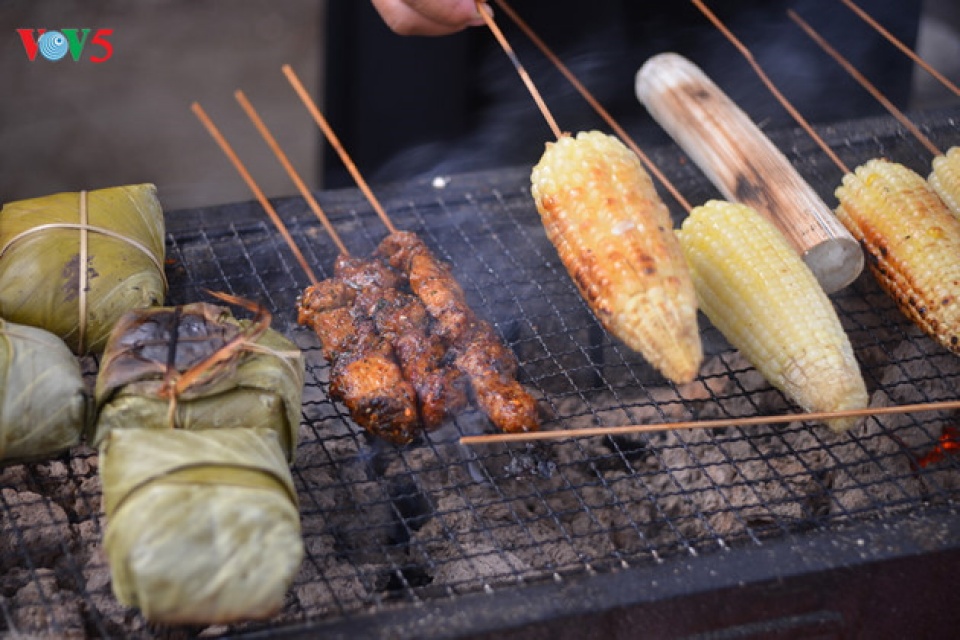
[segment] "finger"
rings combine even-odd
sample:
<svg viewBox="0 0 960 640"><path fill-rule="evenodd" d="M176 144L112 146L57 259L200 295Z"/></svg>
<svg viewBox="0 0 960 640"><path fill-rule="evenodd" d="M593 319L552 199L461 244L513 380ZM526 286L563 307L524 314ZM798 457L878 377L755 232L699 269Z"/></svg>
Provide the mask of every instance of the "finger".
<svg viewBox="0 0 960 640"><path fill-rule="evenodd" d="M468 27L484 24L473 0L460 0L453 2L446 0L371 0L384 21L391 30L401 35L440 36L455 33Z"/></svg>

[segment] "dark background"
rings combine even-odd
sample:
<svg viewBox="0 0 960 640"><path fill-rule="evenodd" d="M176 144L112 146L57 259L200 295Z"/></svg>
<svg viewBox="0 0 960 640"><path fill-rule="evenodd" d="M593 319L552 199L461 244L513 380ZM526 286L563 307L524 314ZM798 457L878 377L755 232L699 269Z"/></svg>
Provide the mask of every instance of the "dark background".
<svg viewBox="0 0 960 640"><path fill-rule="evenodd" d="M328 113L359 162L378 179L391 180L433 171L456 172L471 168L535 163L551 132L505 54L487 29L473 29L450 38L430 40L393 37L367 2L330 2L328 50ZM683 54L698 65L762 126L777 128L794 124L742 57L690 2L638 2L634 0L514 0L510 5L556 53L642 147L669 142L636 99L633 90L635 72L651 56L668 50ZM751 51L780 90L815 124L884 112L881 106L813 43L785 14L792 7L900 107L909 108L913 82L913 63L837 0L745 0L707 3ZM606 126L555 68L513 24L503 11L496 18L563 130L575 131ZM924 2L863 0L859 4L911 48L916 48ZM350 182L330 156L326 178L331 185Z"/></svg>

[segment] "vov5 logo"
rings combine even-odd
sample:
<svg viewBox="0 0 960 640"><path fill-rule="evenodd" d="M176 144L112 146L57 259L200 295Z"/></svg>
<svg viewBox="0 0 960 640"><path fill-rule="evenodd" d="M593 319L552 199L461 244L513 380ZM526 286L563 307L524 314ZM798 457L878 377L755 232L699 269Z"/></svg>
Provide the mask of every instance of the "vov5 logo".
<svg viewBox="0 0 960 640"><path fill-rule="evenodd" d="M89 61L95 63L103 63L113 56L113 45L108 39L113 33L113 29L99 29L91 36L92 29L86 28L67 28L56 30L22 28L16 30L20 37L28 59L33 62L39 54L48 61L57 61L65 57L69 53L74 61L80 61L85 48L92 52L91 47L97 47L101 55L89 54Z"/></svg>

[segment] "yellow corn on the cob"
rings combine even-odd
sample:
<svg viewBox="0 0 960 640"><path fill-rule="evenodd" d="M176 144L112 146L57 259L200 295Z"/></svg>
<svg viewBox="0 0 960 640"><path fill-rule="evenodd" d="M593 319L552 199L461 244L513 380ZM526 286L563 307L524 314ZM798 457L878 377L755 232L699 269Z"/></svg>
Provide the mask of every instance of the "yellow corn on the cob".
<svg viewBox="0 0 960 640"><path fill-rule="evenodd" d="M644 357L666 377L680 384L694 380L703 358L696 316L696 299L690 276L674 233L671 217L636 155L615 138L595 130L549 142L539 163L533 168L531 176L532 191L547 234L579 290L605 328Z"/></svg>
<svg viewBox="0 0 960 640"><path fill-rule="evenodd" d="M932 163L933 171L928 178L929 183L952 213L960 219L960 147L956 146L948 150L946 154L936 157Z"/></svg>
<svg viewBox="0 0 960 640"><path fill-rule="evenodd" d="M713 200L693 210L677 233L692 274L700 308L717 328L768 381L807 411L832 411L866 408L869 398L851 345L832 304L813 274L784 237L767 219L748 206ZM851 428L855 418L836 418L826 423L837 432Z"/></svg>
<svg viewBox="0 0 960 640"><path fill-rule="evenodd" d="M953 216L923 178L902 165L875 158L846 175L836 193L839 203L835 213L867 252L867 263L882 287L896 302L901 311L931 337L952 352L960 354L960 219Z"/></svg>

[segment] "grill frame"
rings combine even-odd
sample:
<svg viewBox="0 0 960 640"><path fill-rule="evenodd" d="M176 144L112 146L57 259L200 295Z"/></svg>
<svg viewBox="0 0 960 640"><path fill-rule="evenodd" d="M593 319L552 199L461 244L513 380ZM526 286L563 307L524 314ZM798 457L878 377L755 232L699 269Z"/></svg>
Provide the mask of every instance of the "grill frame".
<svg viewBox="0 0 960 640"><path fill-rule="evenodd" d="M930 482L925 500L913 501L904 486L914 481L908 473L892 477L887 490L904 494L863 513L840 506L840 516L818 517L816 506L796 517L776 510L768 523L750 524L747 510L732 515L742 532L717 536L689 534L689 530L717 531L711 519L725 510L700 508L676 521L652 499L651 519L672 531L677 545L661 547L630 514L626 534L639 534L640 547L598 559L582 554L573 562L546 563L531 574L505 572L495 581L418 584L417 562L406 563L393 545L380 542L388 577L357 571L357 580L373 595L352 599L335 595L330 609L315 612L296 602L283 620L240 625L224 632L248 637L327 635L412 637L569 636L596 625L626 638L633 622L675 637L723 629L772 633L858 629L890 632L891 627L862 613L900 604L903 623L935 630L957 618L944 600L944 567L960 558L960 517L955 510L958 488ZM625 399L626 388L635 386L655 393L663 380L601 332L546 242L527 189L528 167L452 176L441 189L430 178L377 188L377 194L398 227L417 231L453 268L478 313L487 317L521 356L522 380L542 392L547 410L569 419L618 424L652 407L664 420L700 402L706 407L725 398L689 399L674 389L663 402ZM308 542L331 534L325 521L340 514L311 473L329 472L334 490L367 486L349 475L358 469L337 467L328 447L347 446L370 453L360 471L391 472L373 479L368 506L394 513L375 524L398 523L408 551L434 540L418 536L425 520L445 511L420 505L419 474L476 473L493 484L504 509L521 504L547 505L559 492L574 492L591 529L602 529L595 506L583 493L592 488L618 498L617 485L599 472L596 486L539 484L535 477L569 473L571 462L540 470L543 449L499 448L450 459L451 432L431 436L425 446L436 465L372 446L322 392L325 369L314 335L292 323L296 297L308 281L255 202L245 202L167 214L170 304L206 299L205 287L256 298L276 313L274 327L290 335L308 354L308 385L304 401L305 441L330 461L301 458L294 467ZM737 429L727 440L722 431L703 441L615 441L608 453L578 441L571 449L589 465L622 464L633 478L653 477L633 456L644 446L672 473L661 452L666 449L687 455L695 462L678 470L705 474L726 462L744 462L725 447L752 437ZM850 167L881 154L926 173L929 154L890 118L875 118L821 128L821 133ZM851 291L835 296L860 343L868 336L876 358L897 361L898 344L924 345L902 318L874 326L871 308L892 308L865 274ZM66 514L73 528L85 523L102 538L98 492L87 487L95 472L95 453L82 448L53 462L22 466L22 476L41 498L50 464L63 464L82 504ZM355 255L368 254L386 232L360 193L353 189L320 193L318 199ZM77 584L86 629L93 635L112 636L109 585L91 582L84 565L88 551L71 540L60 545L61 582ZM279 198L274 204L319 277L329 276L336 251L300 198ZM770 136L829 204L841 174L800 130L788 130ZM692 203L718 195L678 150L662 147L650 156ZM960 143L960 109L914 114L920 127L944 148ZM912 585L906 602L883 594L868 604L863 580L878 583L937 575L927 589ZM530 494L504 492L510 478L490 471L505 461L534 478ZM33 573L30 584L40 584L43 564L26 541L15 544L16 566ZM572 537L569 514L549 507L528 517L511 515L525 527L540 518L554 519L562 536ZM747 409L790 408L781 396L751 389ZM789 438L812 431L802 424L776 430L790 457L805 458ZM788 486L800 477L781 474L763 454L763 441L749 444L771 472L766 478ZM693 493L732 488L753 492L750 480L711 481ZM9 502L0 500L4 529L22 537ZM708 352L723 351L723 339L709 325L703 329ZM620 404L616 411L599 411L593 393L609 394ZM933 443L938 418L912 419ZM36 606L48 610L60 596L40 588ZM12 626L11 600L0 596L0 622ZM142 636L176 637L178 630L139 627ZM472 508L469 479L450 488ZM868 461L882 467L897 455L869 450ZM901 362L941 357L928 345ZM829 463L838 445L813 437ZM721 460L704 464L701 452L712 446L722 451ZM323 583L333 589L325 576L297 579L294 588ZM567 348L541 348L545 342L562 341L568 334L577 336ZM369 560L362 549L347 548L355 567ZM524 276L539 260L545 277L531 281ZM715 377L741 372L743 364L726 365ZM789 596L808 589L823 595L814 600ZM871 390L885 383L864 371ZM493 535L493 556L507 557ZM421 552L431 570L445 566ZM958 460L945 462L951 475L960 471ZM547 301L546 309L532 312L533 300ZM676 221L684 214L667 198ZM821 485L828 501L836 499L827 484ZM375 582L397 579L393 589ZM799 500L787 495L783 510ZM357 535L360 528L348 528L341 535ZM97 363L86 362L92 376Z"/></svg>

